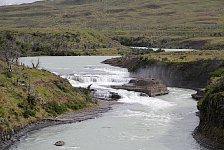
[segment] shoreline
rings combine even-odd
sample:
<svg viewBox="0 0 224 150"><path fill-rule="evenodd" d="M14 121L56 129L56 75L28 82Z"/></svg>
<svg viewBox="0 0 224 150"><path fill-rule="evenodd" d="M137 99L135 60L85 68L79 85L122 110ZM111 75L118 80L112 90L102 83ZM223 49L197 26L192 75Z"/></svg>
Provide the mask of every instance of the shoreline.
<svg viewBox="0 0 224 150"><path fill-rule="evenodd" d="M206 137L199 132L198 127L196 127L192 134L193 137L196 141L198 143L202 146L209 150L222 150L224 149L224 145L222 145L213 140L210 139Z"/></svg>
<svg viewBox="0 0 224 150"><path fill-rule="evenodd" d="M69 112L61 115L55 118L46 118L35 122L25 126L19 129L13 133L10 139L11 140L3 141L0 138L0 149L3 150L7 150L11 148L11 146L19 142L22 137L27 135L27 133L34 131L36 131L47 127L64 124L74 123L81 122L86 120L93 119L100 117L101 117L102 114L109 111L110 110L112 110L112 105L117 104L119 103L116 101L97 100L97 107L85 108L84 109L72 112Z"/></svg>
<svg viewBox="0 0 224 150"><path fill-rule="evenodd" d="M195 127L194 131L192 133L192 138L194 138L198 144L210 150L224 150L224 145L222 145L218 143L214 140L208 138L204 136L198 131L198 127ZM130 69L134 66L129 65L132 64L129 62L140 63L138 62L140 61L135 58L127 59L123 59L111 58L113 59L108 59L102 62L102 63L107 64L114 66ZM141 66L137 66L138 68L136 69L143 69L139 72L135 70L133 71L129 71L133 73L134 77L141 77L145 75L152 76L152 74L149 74L149 70L151 69L151 70L155 70L156 67L160 69L161 66L157 65L155 65L155 68L151 67L150 69L149 68L145 68ZM190 83L189 82L189 86L185 86L184 82L183 83L181 86L180 81L176 82L178 83L173 84L174 80L170 80L169 84L167 85L170 87L174 87L191 89L197 91L201 86L203 87L205 87L201 85L197 87ZM162 75L160 79L164 81L166 80L168 80L163 78L164 74L164 71L160 71ZM196 63L194 62L190 62L189 66L190 65L192 65L192 63ZM156 76L157 75L154 71L154 75ZM215 62L217 60L211 60ZM200 61L196 61L198 64ZM165 67L161 69L167 69ZM216 63L219 64L219 61ZM157 71L159 71L158 69ZM184 81L186 80L182 80ZM150 64L149 65L150 67ZM177 71L178 73L178 70Z"/></svg>

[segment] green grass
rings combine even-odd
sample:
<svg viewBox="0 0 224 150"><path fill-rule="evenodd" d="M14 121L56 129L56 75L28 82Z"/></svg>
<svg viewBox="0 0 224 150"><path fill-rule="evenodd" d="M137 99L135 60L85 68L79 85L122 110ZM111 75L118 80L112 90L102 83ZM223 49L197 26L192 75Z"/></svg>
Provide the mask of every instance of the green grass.
<svg viewBox="0 0 224 150"><path fill-rule="evenodd" d="M149 54L146 54L141 57L143 57L149 60L153 59L154 60L162 61L167 62L189 62L201 60L224 60L224 51L220 50L203 50L199 51L195 51L177 52L163 52L157 53L153 52Z"/></svg>
<svg viewBox="0 0 224 150"><path fill-rule="evenodd" d="M224 63L223 66L219 68L213 72L212 72L209 74L210 78L215 78L216 79L221 77L224 76Z"/></svg>
<svg viewBox="0 0 224 150"><path fill-rule="evenodd" d="M128 52L130 53L125 53L123 57L117 58L112 59L112 64L114 64L118 66L123 66L127 67L129 71L135 71L140 68L144 68L146 66L156 64L168 64L166 65L175 64L180 64L192 62L202 62L207 60L209 64L216 60L222 62L220 61L224 61L224 51L222 50L210 50L190 51L170 52L158 52L150 51L152 52L147 52L144 54L137 55L136 52L133 56L132 54L132 50ZM210 76L214 76L223 74L223 68L219 68L218 70L210 74ZM202 63L203 65L207 65L206 63Z"/></svg>
<svg viewBox="0 0 224 150"><path fill-rule="evenodd" d="M13 71L10 76L6 72L5 65L4 61L0 61L1 66L0 75L0 104L1 102L0 111L0 132L27 124L40 119L44 118L58 115L68 111L80 109L85 107L89 107L94 105L89 95L85 92L76 88L72 87L67 80L61 78L47 71L23 67L14 65L13 67ZM28 90L29 84L30 82L30 90ZM28 96L28 91L30 93Z"/></svg>
<svg viewBox="0 0 224 150"><path fill-rule="evenodd" d="M104 55L105 51L106 51L112 55L120 49L125 48L118 43L119 42L114 41L103 34L99 32L91 30L78 30L69 32L65 31L62 32L53 30L40 30L42 31L32 29L32 31L27 31L21 30L17 31L13 30L9 31L4 31L0 32L0 46L2 46L6 43L10 43L6 47L10 48L12 47L17 50L24 56L51 55L55 56L62 55L62 56L67 55L67 56L74 55L95 55L99 54Z"/></svg>
<svg viewBox="0 0 224 150"><path fill-rule="evenodd" d="M201 134L205 135L205 136L210 138L219 143L224 144L224 139L223 120L223 112L224 92L224 80L223 67L222 67L211 73L211 80L210 82L206 88L205 96L199 101L197 106L200 111L201 115L200 116L200 126L199 126Z"/></svg>
<svg viewBox="0 0 224 150"><path fill-rule="evenodd" d="M70 32L78 30L85 31L90 29L99 31L109 37L125 37L129 39L134 39L131 44L156 47L158 46L169 47L193 47L201 49L223 49L224 45L222 44L224 33L224 11L222 7L224 4L223 0L196 0L166 0L168 1L160 0L156 1L148 0L143 0L139 1L133 0L109 0L105 1L87 0L83 1L61 0L52 1L38 2L37 3L14 6L0 7L0 30L6 30L10 29L31 31L38 29L39 31L54 30L58 32L66 31ZM200 43L195 44L195 39ZM142 36L141 40L137 39ZM123 43L127 45L127 41Z"/></svg>

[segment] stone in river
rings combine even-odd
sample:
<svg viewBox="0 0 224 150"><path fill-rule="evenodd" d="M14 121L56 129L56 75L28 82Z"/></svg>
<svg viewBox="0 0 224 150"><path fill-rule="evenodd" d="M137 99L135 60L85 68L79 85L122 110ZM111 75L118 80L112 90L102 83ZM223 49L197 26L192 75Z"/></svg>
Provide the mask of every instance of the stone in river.
<svg viewBox="0 0 224 150"><path fill-rule="evenodd" d="M152 78L140 78L136 79L132 79L128 84L125 84L121 86L111 86L112 88L119 89L124 89L130 91L141 92L141 96L147 96L144 94L146 94L151 97L156 96L168 94L169 92L166 86L161 80Z"/></svg>
<svg viewBox="0 0 224 150"><path fill-rule="evenodd" d="M57 146L61 146L65 145L65 142L63 141L58 141L53 145Z"/></svg>

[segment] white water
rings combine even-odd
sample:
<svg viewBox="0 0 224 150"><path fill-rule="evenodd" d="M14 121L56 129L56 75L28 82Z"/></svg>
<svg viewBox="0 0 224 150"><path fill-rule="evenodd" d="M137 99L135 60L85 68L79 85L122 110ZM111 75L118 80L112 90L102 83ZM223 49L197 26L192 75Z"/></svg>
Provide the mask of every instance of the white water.
<svg viewBox="0 0 224 150"><path fill-rule="evenodd" d="M129 74L126 69L100 64L100 62L111 57L89 57L83 56L81 57L40 57L41 67L57 73L65 78L69 79L73 86L80 87L86 87L91 84L93 84L91 88L96 89L99 95L102 94L102 97L106 97L109 91L115 92L123 97L119 100L123 104L113 105L113 110L96 119L90 120L84 122L65 125L54 126L30 133L27 137L24 137L18 145L14 145L11 149L22 150L51 150L59 149L104 150L198 150L203 149L196 143L191 134L194 129L198 124L198 119L195 115L196 110L196 102L191 98L191 94L195 91L185 89L173 88L169 88L170 94L154 98L146 97L141 97L139 93L122 90L116 90L109 87L109 85L115 85L127 83L130 79ZM61 139L67 143L64 147L56 147L52 144ZM22 58L21 61L27 64L34 58Z"/></svg>

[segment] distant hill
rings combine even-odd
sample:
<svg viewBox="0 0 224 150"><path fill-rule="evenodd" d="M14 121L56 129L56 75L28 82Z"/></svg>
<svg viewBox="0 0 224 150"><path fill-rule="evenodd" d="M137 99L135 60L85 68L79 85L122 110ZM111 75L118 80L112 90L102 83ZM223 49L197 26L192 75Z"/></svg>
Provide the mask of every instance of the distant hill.
<svg viewBox="0 0 224 150"><path fill-rule="evenodd" d="M124 45L144 46L155 47L191 48L204 49L224 49L224 10L223 8L224 4L223 0L172 0L156 0L143 0L139 1L133 0L55 0L53 1L38 2L31 4L27 4L16 6L0 7L0 30L16 29L17 30L30 30L30 28L39 30L46 29L51 29L63 31L65 29L70 31L75 30L78 28L83 30L90 29L97 30L114 39L120 42Z"/></svg>

